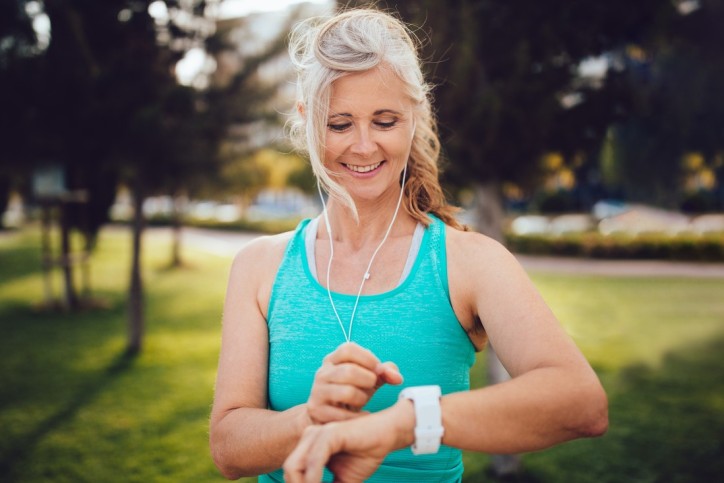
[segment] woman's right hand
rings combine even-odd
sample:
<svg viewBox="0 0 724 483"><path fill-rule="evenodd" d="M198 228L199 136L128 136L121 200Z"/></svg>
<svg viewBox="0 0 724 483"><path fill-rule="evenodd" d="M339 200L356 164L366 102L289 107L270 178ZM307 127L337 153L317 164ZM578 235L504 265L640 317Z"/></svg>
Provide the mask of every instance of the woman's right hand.
<svg viewBox="0 0 724 483"><path fill-rule="evenodd" d="M323 424L334 421L340 421L355 418L365 413L361 411L379 387L385 384L399 385L403 379L396 365L391 362L382 363L372 352L354 343L344 343L324 358L322 366L317 371L307 404L307 415L313 424Z"/></svg>

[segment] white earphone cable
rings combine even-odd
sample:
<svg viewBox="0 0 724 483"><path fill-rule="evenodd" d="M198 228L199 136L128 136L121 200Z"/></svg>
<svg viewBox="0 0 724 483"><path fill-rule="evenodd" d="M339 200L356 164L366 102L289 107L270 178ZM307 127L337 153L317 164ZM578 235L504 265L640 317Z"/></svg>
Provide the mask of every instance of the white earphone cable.
<svg viewBox="0 0 724 483"><path fill-rule="evenodd" d="M406 177L407 165L406 163L403 172L400 193L392 219L382 240L373 253L363 276L353 308L349 324L348 330L346 330L334 303L330 287L330 276L332 263L334 255L332 231L328 215L327 208L319 182L317 185L323 207L323 214L330 244L330 255L327 267L326 280L326 287L330 303L347 342L351 341L353 323L358 305L365 282L370 278L370 270L374 260L380 250L388 238L399 211L404 192L404 188Z"/></svg>

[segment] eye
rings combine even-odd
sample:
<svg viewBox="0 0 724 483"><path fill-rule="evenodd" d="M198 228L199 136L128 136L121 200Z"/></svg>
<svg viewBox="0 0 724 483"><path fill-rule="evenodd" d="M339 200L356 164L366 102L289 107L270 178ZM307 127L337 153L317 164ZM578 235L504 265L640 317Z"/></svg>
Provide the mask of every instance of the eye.
<svg viewBox="0 0 724 483"><path fill-rule="evenodd" d="M348 129L351 125L351 123L343 123L335 124L331 123L327 125L328 129L334 132L342 132Z"/></svg>
<svg viewBox="0 0 724 483"><path fill-rule="evenodd" d="M398 119L394 119L390 120L383 120L375 121L374 124L380 128L384 129L388 129L392 128L398 123Z"/></svg>

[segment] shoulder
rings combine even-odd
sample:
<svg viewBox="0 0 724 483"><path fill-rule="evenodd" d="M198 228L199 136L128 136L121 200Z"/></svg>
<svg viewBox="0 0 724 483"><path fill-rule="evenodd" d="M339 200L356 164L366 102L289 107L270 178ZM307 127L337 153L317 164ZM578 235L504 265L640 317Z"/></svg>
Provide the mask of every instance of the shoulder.
<svg viewBox="0 0 724 483"><path fill-rule="evenodd" d="M491 268L517 265L518 263L514 256L499 242L485 235L476 232L459 230L446 225L446 243L448 255L448 259L452 262L456 262L463 263L468 269L475 268L482 269L486 267Z"/></svg>
<svg viewBox="0 0 724 483"><path fill-rule="evenodd" d="M529 277L514 255L507 248L497 241L479 233L462 231L447 227L446 243L448 264L448 277L450 281L451 294L479 315L481 301L501 300L503 294L523 293L531 290L531 285Z"/></svg>
<svg viewBox="0 0 724 483"><path fill-rule="evenodd" d="M231 270L232 277L238 272L244 273L245 277L256 274L261 276L266 272L271 271L276 272L276 268L280 265L287 247L295 232L292 231L274 235L262 236L256 238L242 247L237 253L234 259Z"/></svg>
<svg viewBox="0 0 724 483"><path fill-rule="evenodd" d="M232 311L235 304L253 303L262 316L266 318L266 311L275 277L287 247L295 232L286 232L281 234L269 236L261 236L253 240L241 248L235 257L231 267L227 289L226 304Z"/></svg>

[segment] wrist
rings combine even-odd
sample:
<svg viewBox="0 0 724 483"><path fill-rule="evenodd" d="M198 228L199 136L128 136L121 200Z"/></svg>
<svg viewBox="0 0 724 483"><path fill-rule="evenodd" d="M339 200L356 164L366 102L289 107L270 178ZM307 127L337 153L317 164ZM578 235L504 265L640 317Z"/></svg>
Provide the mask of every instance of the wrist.
<svg viewBox="0 0 724 483"><path fill-rule="evenodd" d="M415 426L416 422L414 406L412 401L408 399L400 399L389 409L390 421L390 427L393 428L393 434L395 435L394 448L395 450L411 446L415 441Z"/></svg>
<svg viewBox="0 0 724 483"><path fill-rule="evenodd" d="M297 411L295 421L295 426L296 432L298 437L300 437L306 428L315 424L311 417L306 403L298 405L294 409Z"/></svg>

